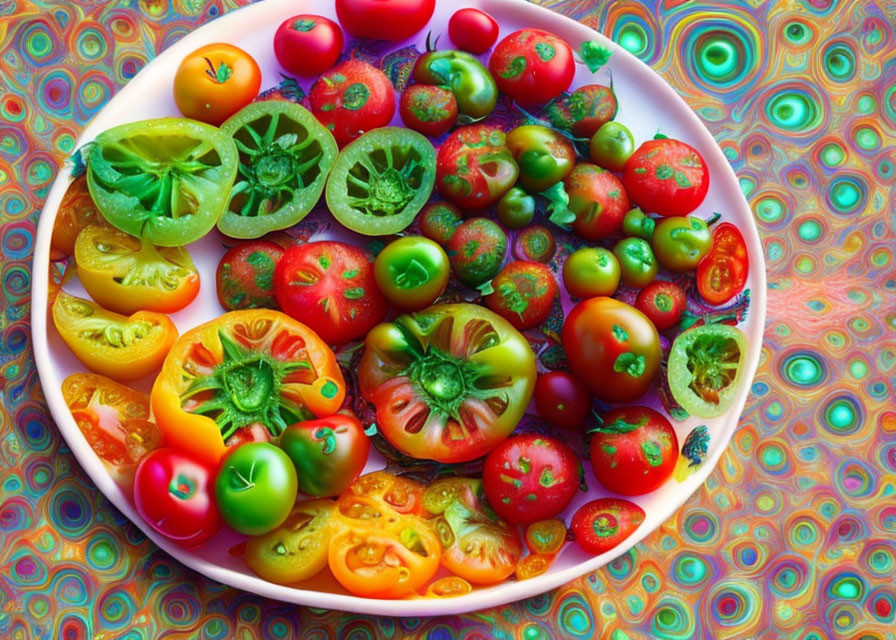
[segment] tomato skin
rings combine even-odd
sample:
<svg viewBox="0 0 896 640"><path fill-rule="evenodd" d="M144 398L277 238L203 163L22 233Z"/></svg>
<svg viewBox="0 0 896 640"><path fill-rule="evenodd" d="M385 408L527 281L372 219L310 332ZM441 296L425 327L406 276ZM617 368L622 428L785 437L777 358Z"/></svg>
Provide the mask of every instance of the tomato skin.
<svg viewBox="0 0 896 640"><path fill-rule="evenodd" d="M539 125L520 125L507 134L506 143L520 169L519 183L527 192L538 193L544 191L567 177L573 169L576 161L576 154L571 142L561 134L547 127Z"/></svg>
<svg viewBox="0 0 896 640"><path fill-rule="evenodd" d="M687 298L682 288L671 282L660 280L655 280L643 288L638 294L634 306L648 317L657 329L661 331L677 325L687 305Z"/></svg>
<svg viewBox="0 0 896 640"><path fill-rule="evenodd" d="M613 253L617 259L621 270L621 279L626 285L636 288L645 287L654 280L658 273L659 266L650 244L644 239L637 237L628 237L618 241L613 249Z"/></svg>
<svg viewBox="0 0 896 640"><path fill-rule="evenodd" d="M573 230L583 238L593 241L606 237L619 229L627 212L630 208L629 198L623 185L614 174L596 165L588 163L578 163L564 181L569 198L569 209L577 215L572 224Z"/></svg>
<svg viewBox="0 0 896 640"><path fill-rule="evenodd" d="M616 547L632 534L644 522L645 514L641 507L627 500L618 498L602 498L587 503L578 509L571 519L570 528L581 548L594 555L600 555Z"/></svg>
<svg viewBox="0 0 896 640"><path fill-rule="evenodd" d="M348 33L356 37L378 40L399 41L407 39L422 29L429 21L435 9L435 0L336 0L335 7L339 22Z"/></svg>
<svg viewBox="0 0 896 640"><path fill-rule="evenodd" d="M454 124L457 118L458 108L454 94L450 91L441 87L431 85L415 84L406 88L401 96L399 110L402 120L407 127L427 136L436 137L448 131Z"/></svg>
<svg viewBox="0 0 896 640"><path fill-rule="evenodd" d="M739 229L731 223L724 222L717 225L713 231L713 245L709 253L697 265L697 278L698 292L709 304L720 305L729 301L745 286L749 270L749 260L745 242Z"/></svg>
<svg viewBox="0 0 896 640"><path fill-rule="evenodd" d="M564 263L562 272L565 286L570 295L582 298L588 298L598 296L612 296L617 290L621 277L621 270L619 261L613 253L602 247L582 247L571 254Z"/></svg>
<svg viewBox="0 0 896 640"><path fill-rule="evenodd" d="M618 109L618 103L612 87L596 84L590 84L579 87L569 94L551 103L546 110L546 116L554 127L567 131L580 138L592 138L600 128L614 118Z"/></svg>
<svg viewBox="0 0 896 640"><path fill-rule="evenodd" d="M419 310L432 304L444 291L450 275L450 265L448 257L444 250L434 241L420 236L407 236L398 239L386 246L378 255L374 264L374 272L378 287L392 305L405 310Z"/></svg>
<svg viewBox="0 0 896 640"><path fill-rule="evenodd" d="M382 320L387 310L386 300L376 284L372 260L358 247L335 241L320 241L288 248L274 269L274 293L280 307L287 314L310 327L328 344L340 344L364 337L370 329Z"/></svg>
<svg viewBox="0 0 896 640"><path fill-rule="evenodd" d="M536 409L539 415L553 426L563 428L575 428L582 425L591 407L591 396L584 384L577 378L564 371L553 371L538 375L535 387L534 396Z"/></svg>
<svg viewBox="0 0 896 640"><path fill-rule="evenodd" d="M336 64L340 56L343 45L343 33L339 25L326 17L310 14L300 14L287 19L279 27L275 33L273 45L276 58L282 67L294 75L307 77L319 75Z"/></svg>
<svg viewBox="0 0 896 640"><path fill-rule="evenodd" d="M599 482L610 491L629 496L645 494L657 489L672 475L679 455L678 440L672 425L664 415L646 406L632 406L612 410L603 416L603 425L593 434L590 445L590 456L595 475Z"/></svg>
<svg viewBox="0 0 896 640"><path fill-rule="evenodd" d="M447 246L456 229L464 221L458 206L445 202L431 202L424 207L418 217L419 224L422 235L434 241L443 247Z"/></svg>
<svg viewBox="0 0 896 640"><path fill-rule="evenodd" d="M499 26L496 20L488 14L478 9L472 8L463 8L454 12L449 20L448 27L449 38L457 48L475 54L481 54L488 50L496 41L499 33Z"/></svg>
<svg viewBox="0 0 896 640"><path fill-rule="evenodd" d="M497 44L489 59L489 68L500 90L512 98L523 107L535 107L547 103L569 88L575 74L575 63L572 50L566 42L551 33L535 29L524 29L508 35Z"/></svg>
<svg viewBox="0 0 896 640"><path fill-rule="evenodd" d="M507 237L504 231L489 218L469 218L458 226L448 243L447 250L452 269L460 281L470 287L477 287L493 278L501 269L507 245Z"/></svg>
<svg viewBox="0 0 896 640"><path fill-rule="evenodd" d="M567 315L562 330L562 344L567 357L571 373L579 378L597 398L606 402L629 402L638 398L648 390L659 368L661 353L658 332L645 315L626 303L608 297L596 297L581 301Z"/></svg>
<svg viewBox="0 0 896 640"><path fill-rule="evenodd" d="M417 60L412 71L412 77L418 84L435 85L449 89L455 97L458 112L469 120L481 120L493 112L499 94L497 86L487 68L474 56L464 51L452 50L433 50L422 54Z"/></svg>
<svg viewBox="0 0 896 640"><path fill-rule="evenodd" d="M261 71L255 59L241 48L225 43L216 43L201 47L185 57L176 71L174 81L174 98L178 108L184 116L217 126L237 111L251 102L258 95L261 83Z"/></svg>
<svg viewBox="0 0 896 640"><path fill-rule="evenodd" d="M589 155L591 162L608 170L616 172L623 172L626 163L635 150L634 138L629 129L619 122L611 121L602 125L592 136L589 145Z"/></svg>
<svg viewBox="0 0 896 640"><path fill-rule="evenodd" d="M239 309L262 308L278 308L273 289L273 274L276 263L281 259L284 250L274 242L259 239L240 243L228 250L222 257L216 269L216 291L219 302L224 309L230 311Z"/></svg>
<svg viewBox="0 0 896 640"><path fill-rule="evenodd" d="M519 187L512 187L499 201L497 207L497 216L502 225L510 229L520 229L532 222L536 211L535 198Z"/></svg>
<svg viewBox="0 0 896 640"><path fill-rule="evenodd" d="M496 203L516 182L520 170L506 144L506 135L500 128L487 125L471 125L457 129L441 145L438 150L436 183L440 195L463 209L480 209Z"/></svg>
<svg viewBox="0 0 896 640"><path fill-rule="evenodd" d="M559 294L559 288L551 269L541 263L526 261L513 261L504 266L494 279L492 285L494 292L485 297L485 302L490 309L503 317L518 330L522 331L541 324L549 317L553 305Z"/></svg>
<svg viewBox="0 0 896 640"><path fill-rule="evenodd" d="M645 141L627 161L624 168L622 181L631 200L645 211L653 212L661 216L684 216L696 209L703 201L708 190L710 177L705 161L698 151L682 141L664 138Z"/></svg>

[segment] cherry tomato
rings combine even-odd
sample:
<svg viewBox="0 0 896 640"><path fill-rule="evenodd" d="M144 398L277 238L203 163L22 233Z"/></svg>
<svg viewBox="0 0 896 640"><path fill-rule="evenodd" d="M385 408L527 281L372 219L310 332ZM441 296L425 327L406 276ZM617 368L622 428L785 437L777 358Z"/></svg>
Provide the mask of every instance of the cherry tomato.
<svg viewBox="0 0 896 640"><path fill-rule="evenodd" d="M588 163L579 163L564 181L569 198L569 209L576 214L576 218L572 223L573 230L583 238L594 241L605 237L617 231L621 226L624 218L630 207L629 199L622 184L614 174L596 165Z"/></svg>
<svg viewBox="0 0 896 640"><path fill-rule="evenodd" d="M433 240L443 247L447 246L456 229L464 221L457 206L446 202L431 202L425 206L419 215L418 219L422 235Z"/></svg>
<svg viewBox="0 0 896 640"><path fill-rule="evenodd" d="M634 138L629 129L619 122L611 121L602 125L591 138L589 145L589 153L591 162L611 171L622 172L626 163L635 150Z"/></svg>
<svg viewBox="0 0 896 640"><path fill-rule="evenodd" d="M513 245L513 255L520 260L529 260L544 263L550 262L556 251L556 242L553 234L550 229L542 225L530 225L516 235Z"/></svg>
<svg viewBox="0 0 896 640"><path fill-rule="evenodd" d="M258 308L277 308L273 287L273 277L275 265L283 256L283 249L278 245L270 241L258 239L240 243L227 251L222 257L216 270L217 296L222 307L227 310Z"/></svg>
<svg viewBox="0 0 896 640"><path fill-rule="evenodd" d="M551 103L546 109L546 116L554 127L566 131L579 138L591 138L604 125L614 118L618 109L618 103L612 87L596 84L590 84L579 87L572 92Z"/></svg>
<svg viewBox="0 0 896 640"><path fill-rule="evenodd" d="M343 34L339 25L326 17L310 14L300 14L287 19L280 26L275 33L273 42L275 55L281 66L294 75L309 77L318 75L329 69L337 63L343 47Z"/></svg>
<svg viewBox="0 0 896 640"><path fill-rule="evenodd" d="M456 576L446 576L435 581L427 588L426 597L458 597L472 592L473 587L468 581Z"/></svg>
<svg viewBox="0 0 896 640"><path fill-rule="evenodd" d="M614 247L613 252L619 263L621 271L621 279L626 285L636 288L644 287L654 280L659 270L659 265L649 244L646 240L636 237L628 237L620 240Z"/></svg>
<svg viewBox="0 0 896 640"><path fill-rule="evenodd" d="M518 581L527 580L542 575L547 572L554 560L555 554L545 555L531 553L523 558L517 566L515 574Z"/></svg>
<svg viewBox="0 0 896 640"><path fill-rule="evenodd" d="M216 43L201 47L190 54L182 61L175 74L174 83L174 97L176 105L184 116L218 126L232 115L251 102L258 94L261 82L261 72L257 63L247 52L233 45L222 43Z"/></svg>
<svg viewBox="0 0 896 640"><path fill-rule="evenodd" d="M436 182L440 196L465 209L479 209L496 203L516 182L520 170L506 144L506 135L500 128L487 125L471 125L457 129L439 147L437 158L437 175Z"/></svg>
<svg viewBox="0 0 896 640"><path fill-rule="evenodd" d="M435 0L336 0L335 7L339 22L348 33L356 37L378 40L398 41L407 39L422 29L431 18L435 7Z"/></svg>
<svg viewBox="0 0 896 640"><path fill-rule="evenodd" d="M460 49L475 54L481 54L488 50L496 42L499 32L499 26L496 20L488 14L478 9L468 7L456 11L449 20L448 29L449 37L454 45Z"/></svg>
<svg viewBox="0 0 896 640"><path fill-rule="evenodd" d="M471 287L476 287L486 282L495 276L501 268L506 250L507 238L503 230L492 220L485 218L470 218L457 227L448 244L447 249L452 269L460 281Z"/></svg>
<svg viewBox="0 0 896 640"><path fill-rule="evenodd" d="M749 268L749 260L743 236L736 226L727 221L716 226L713 232L713 242L712 249L699 263L697 269L697 278L698 292L709 303L715 305L723 304L733 298L746 284Z"/></svg>
<svg viewBox="0 0 896 640"><path fill-rule="evenodd" d="M536 205L534 197L519 187L513 187L499 200L497 208L497 215L500 222L509 229L520 229L532 222L536 211Z"/></svg>
<svg viewBox="0 0 896 640"><path fill-rule="evenodd" d="M455 123L458 112L457 102L453 93L445 88L432 85L414 84L406 88L401 96L399 110L402 120L407 127L430 137L437 137L448 131Z"/></svg>
<svg viewBox="0 0 896 640"><path fill-rule="evenodd" d="M448 257L444 250L434 241L420 236L406 236L390 243L378 255L374 264L374 271L377 284L380 290L393 305L404 310L419 310L431 305L445 289L450 273L450 266Z"/></svg>
<svg viewBox="0 0 896 640"><path fill-rule="evenodd" d="M705 220L695 216L671 216L660 219L656 222L654 231L651 237L651 245L657 261L663 268L677 273L695 270L701 260L711 250L713 243L713 236Z"/></svg>
<svg viewBox="0 0 896 640"><path fill-rule="evenodd" d="M535 405L537 411L540 416L552 425L558 427L574 428L580 426L584 421L591 407L591 397L585 385L575 377L564 371L553 371L539 375L536 381L534 393Z"/></svg>
<svg viewBox="0 0 896 640"><path fill-rule="evenodd" d="M527 434L508 438L496 446L486 458L483 470L483 483L486 497L494 510L500 517L512 523L530 523L555 517L567 507L578 489L581 464L575 453L564 442L546 436Z"/></svg>
<svg viewBox="0 0 896 640"><path fill-rule="evenodd" d="M645 406L632 406L613 410L603 415L603 423L593 434L590 445L590 456L595 475L599 482L610 491L629 496L640 495L655 490L667 480L674 470L679 454L678 442L674 429L667 418L655 410Z"/></svg>
<svg viewBox="0 0 896 640"><path fill-rule="evenodd" d="M576 159L576 154L571 142L558 132L542 125L520 125L507 134L506 143L520 168L519 183L525 190L534 193L539 193L548 189L568 176L573 169Z"/></svg>
<svg viewBox="0 0 896 640"><path fill-rule="evenodd" d="M687 300L684 291L677 285L671 282L662 280L655 280L643 288L637 296L634 306L648 317L657 329L661 331L675 326L679 321L687 305Z"/></svg>
<svg viewBox="0 0 896 640"><path fill-rule="evenodd" d="M623 183L632 201L643 209L664 216L684 216L696 209L703 201L709 186L709 174L705 161L697 150L682 141L664 138L645 141L626 162L623 175Z"/></svg>
<svg viewBox="0 0 896 640"><path fill-rule="evenodd" d="M572 50L565 41L550 33L535 29L523 29L507 36L498 43L490 57L489 68L500 90L525 107L540 106L557 97L569 88L575 74L575 62Z"/></svg>
<svg viewBox="0 0 896 640"><path fill-rule="evenodd" d="M546 321L559 294L559 288L551 269L541 263L528 261L513 261L504 266L492 281L493 293L486 296L485 301L488 307L503 317L518 330L525 330L541 324Z"/></svg>
<svg viewBox="0 0 896 640"><path fill-rule="evenodd" d="M553 555L560 551L566 541L567 528L563 520L554 518L530 523L527 527L525 533L525 542L528 549L531 554Z"/></svg>
<svg viewBox="0 0 896 640"><path fill-rule="evenodd" d="M642 508L634 503L624 499L614 498L602 498L587 503L578 509L572 518L570 528L581 548L587 552L596 555L604 554L627 539L643 522L646 516Z"/></svg>
<svg viewBox="0 0 896 640"><path fill-rule="evenodd" d="M582 247L571 254L564 263L562 272L565 286L570 295L582 298L588 298L598 296L612 296L617 290L621 277L621 268L618 260L613 253L602 247Z"/></svg>

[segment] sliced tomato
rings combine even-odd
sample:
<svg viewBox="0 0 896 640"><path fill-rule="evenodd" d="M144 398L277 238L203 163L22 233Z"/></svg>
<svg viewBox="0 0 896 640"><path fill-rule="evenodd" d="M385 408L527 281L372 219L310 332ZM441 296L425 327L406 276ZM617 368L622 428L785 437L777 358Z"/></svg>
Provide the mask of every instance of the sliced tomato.
<svg viewBox="0 0 896 640"><path fill-rule="evenodd" d="M604 553L619 545L627 538L643 523L645 516L643 509L634 503L624 499L614 498L601 498L585 504L577 510L572 519L570 528L577 542L586 552L596 555Z"/></svg>
<svg viewBox="0 0 896 640"><path fill-rule="evenodd" d="M739 229L731 223L722 222L713 231L713 245L711 250L699 263L697 269L697 278L698 292L709 304L718 305L726 303L741 291L746 283L749 270L749 260L745 242Z"/></svg>

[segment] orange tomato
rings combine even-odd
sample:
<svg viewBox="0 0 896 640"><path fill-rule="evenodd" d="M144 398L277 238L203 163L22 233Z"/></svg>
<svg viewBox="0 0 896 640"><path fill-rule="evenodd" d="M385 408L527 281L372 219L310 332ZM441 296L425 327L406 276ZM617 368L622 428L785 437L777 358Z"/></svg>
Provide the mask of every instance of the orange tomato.
<svg viewBox="0 0 896 640"><path fill-rule="evenodd" d="M51 260L58 260L71 256L74 252L76 240L81 231L89 225L94 225L112 228L99 212L88 190L86 175L82 175L71 182L65 193L61 202L54 222L51 240Z"/></svg>
<svg viewBox="0 0 896 640"><path fill-rule="evenodd" d="M448 597L458 597L472 592L472 585L467 581L462 578L455 576L446 576L435 581L429 586L426 592L426 597L437 597L441 598Z"/></svg>
<svg viewBox="0 0 896 640"><path fill-rule="evenodd" d="M184 116L217 126L257 97L261 83L261 72L257 63L247 52L233 45L222 43L214 43L202 47L189 54L181 63L176 72L174 82L174 97L178 108Z"/></svg>
<svg viewBox="0 0 896 640"><path fill-rule="evenodd" d="M344 496L351 495L371 498L384 504L400 514L409 515L426 516L426 511L423 506L423 494L425 490L425 485L413 479L394 475L387 471L381 470L362 476L352 483Z"/></svg>

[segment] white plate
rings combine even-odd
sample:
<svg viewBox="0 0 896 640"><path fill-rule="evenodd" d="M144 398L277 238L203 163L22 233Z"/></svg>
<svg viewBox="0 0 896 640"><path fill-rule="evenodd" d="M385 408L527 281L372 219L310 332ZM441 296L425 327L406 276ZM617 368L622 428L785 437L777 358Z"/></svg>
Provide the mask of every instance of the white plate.
<svg viewBox="0 0 896 640"><path fill-rule="evenodd" d="M48 259L53 221L71 175L67 166L60 171L41 215L35 251L32 326L36 362L49 409L73 453L101 491L160 547L186 565L217 581L271 598L316 607L382 615L407 616L454 614L500 605L545 592L599 568L627 551L671 516L708 477L735 430L759 361L766 310L765 268L761 243L750 211L734 173L706 127L666 82L639 60L587 26L521 0L465 0L462 4L440 0L430 25L420 32L417 43L420 50L427 31L442 35L442 47L448 46L447 20L460 5L479 7L499 20L502 37L522 27L541 28L559 35L576 48L584 41L594 39L614 52L608 64L594 75L579 64L574 87L593 82L608 84L611 71L620 107L617 119L631 128L637 143L651 138L658 131L696 146L708 163L711 178L708 196L696 213L705 217L717 210L744 232L751 266L748 284L753 296L747 320L741 325L750 347L745 361L746 373L731 410L721 417L710 421L691 419L674 425L681 441L698 423L706 423L712 436L706 460L697 472L680 484L672 479L654 493L634 499L647 512L643 525L624 543L601 556L591 557L569 543L547 573L524 582L509 581L451 599L373 600L340 593L285 587L266 582L251 573L240 558L230 556L226 551L239 540L231 533L221 533L197 552L186 551L153 532L136 513L130 499L111 478L78 429L61 395L61 383L68 374L84 369L67 348L47 318ZM254 56L263 72L262 89L279 83L281 73L272 52L272 36L283 19L304 12L336 16L330 3L290 0L266 0L229 13L194 31L153 60L108 103L84 131L77 144L82 145L112 126L142 119L177 114L171 90L174 71L183 57L199 46L214 42L228 42L242 47ZM222 251L220 238L212 234L189 247L203 278L199 298L186 309L172 316L181 333L222 312L215 295L214 270ZM566 519L582 503L606 494L589 474L590 493L579 495L566 513ZM85 295L76 280L65 287L70 292ZM368 465L368 471L382 466L382 460L374 456ZM148 380L136 385L148 390Z"/></svg>

